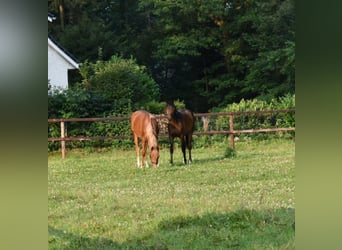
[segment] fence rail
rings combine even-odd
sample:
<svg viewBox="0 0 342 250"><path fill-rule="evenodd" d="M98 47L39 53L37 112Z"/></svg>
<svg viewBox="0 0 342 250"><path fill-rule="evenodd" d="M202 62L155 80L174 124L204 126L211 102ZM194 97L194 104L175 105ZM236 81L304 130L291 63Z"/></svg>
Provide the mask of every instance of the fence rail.
<svg viewBox="0 0 342 250"><path fill-rule="evenodd" d="M250 129L234 130L234 116L243 115L251 115L255 114L259 115L263 114L280 113L295 113L295 109L284 109L280 110L249 111L228 112L198 113L193 114L196 117L200 117L205 118L215 116L225 116L229 117L229 130L212 130L208 131L194 132L194 135L200 136L203 135L230 135L230 147L233 148L235 147L235 142L234 138L236 134L251 133L269 132L284 131L295 131L295 128L292 127L288 128L272 128ZM70 122L91 122L114 121L124 121L130 119L129 115L125 117L115 117L93 118L68 118L52 119L48 119L48 123L60 123L61 135L60 137L54 137L48 138L48 142L61 142L61 146L62 158L64 159L66 155L66 150L65 143L68 141L80 141L103 140L126 139L131 139L134 137L131 135L105 136L95 136L89 137L83 136L71 137L67 137L65 133L65 123ZM157 119L162 120L167 118L163 115L155 115ZM160 137L166 137L169 135L165 134L160 134Z"/></svg>

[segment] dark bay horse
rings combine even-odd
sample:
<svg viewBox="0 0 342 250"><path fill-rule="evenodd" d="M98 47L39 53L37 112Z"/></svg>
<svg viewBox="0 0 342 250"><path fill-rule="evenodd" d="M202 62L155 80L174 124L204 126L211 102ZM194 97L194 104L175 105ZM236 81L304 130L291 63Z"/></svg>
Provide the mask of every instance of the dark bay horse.
<svg viewBox="0 0 342 250"><path fill-rule="evenodd" d="M167 117L168 121L168 132L170 144L170 163L173 164L174 140L175 137L179 137L181 141L181 146L184 160L184 164L191 163L192 161L191 153L192 145L192 136L194 129L195 123L195 119L192 111L185 109L177 110L173 102L168 102L165 108L165 113ZM189 151L189 160L187 163L186 154L186 147Z"/></svg>
<svg viewBox="0 0 342 250"><path fill-rule="evenodd" d="M156 119L153 115L146 111L142 110L139 110L134 112L131 116L131 129L133 133L137 157L137 165L142 168L144 163L148 168L148 163L145 159L146 152L147 148L148 143L150 153L150 157L153 167L155 168L158 166L159 154L158 138L159 132L159 127ZM141 152L142 158L140 161L140 156L139 137L141 140L142 147Z"/></svg>

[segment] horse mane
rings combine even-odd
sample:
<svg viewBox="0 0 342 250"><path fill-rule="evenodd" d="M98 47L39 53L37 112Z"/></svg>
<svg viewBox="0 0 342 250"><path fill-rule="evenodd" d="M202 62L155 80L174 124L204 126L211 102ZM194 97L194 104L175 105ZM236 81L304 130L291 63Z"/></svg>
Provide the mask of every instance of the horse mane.
<svg viewBox="0 0 342 250"><path fill-rule="evenodd" d="M159 132L159 128L158 123L155 117L153 116L149 117L151 118L151 123L153 135L157 138L158 138Z"/></svg>
<svg viewBox="0 0 342 250"><path fill-rule="evenodd" d="M179 120L182 116L182 112L178 110L175 108L175 113L174 111L173 117L175 120Z"/></svg>
<svg viewBox="0 0 342 250"><path fill-rule="evenodd" d="M184 116L186 112L190 112L193 117L193 112L187 109L182 109L178 110L174 105L175 109L175 110L173 114L172 113L172 118L177 121L181 120L183 116Z"/></svg>

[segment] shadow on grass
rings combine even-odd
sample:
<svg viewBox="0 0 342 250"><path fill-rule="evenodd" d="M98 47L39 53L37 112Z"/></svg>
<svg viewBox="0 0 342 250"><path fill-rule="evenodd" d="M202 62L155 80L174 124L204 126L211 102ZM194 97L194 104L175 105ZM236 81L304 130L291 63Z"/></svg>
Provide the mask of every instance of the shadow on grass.
<svg viewBox="0 0 342 250"><path fill-rule="evenodd" d="M49 249L120 249L122 246L113 240L100 238L92 238L84 236L78 235L73 234L65 231L53 228L53 227L48 226L49 242Z"/></svg>
<svg viewBox="0 0 342 250"><path fill-rule="evenodd" d="M249 210L242 210L230 213L210 213L199 216L181 216L164 220L160 222L156 231L149 235L138 235L124 243L120 244L110 239L94 238L76 235L49 227L49 249L152 249L257 249L294 249L295 227L295 220L294 209L289 209L283 208L281 209L263 211Z"/></svg>
<svg viewBox="0 0 342 250"><path fill-rule="evenodd" d="M193 160L191 164L184 164L181 160L177 161L174 161L173 165L168 162L167 164L163 164L163 167L166 167L170 169L169 171L173 171L177 169L178 168L195 167L197 163L198 164L204 164L208 163L213 164L213 163L221 161L227 159L229 160L229 158L224 156L213 156L215 157L208 156L207 158L195 159Z"/></svg>
<svg viewBox="0 0 342 250"><path fill-rule="evenodd" d="M198 159L194 160L193 164L199 163L197 164L203 164L210 163L210 164L224 160L228 160L230 159L224 156L217 156L213 157L209 156L206 158Z"/></svg>
<svg viewBox="0 0 342 250"><path fill-rule="evenodd" d="M209 213L201 216L187 217L180 216L166 221L162 221L159 225L159 232L142 242L148 246L153 246L154 243L157 246L164 245L166 250L170 248L175 249L237 249L294 249L295 223L294 209L284 209L262 211L250 210L242 210L230 213Z"/></svg>

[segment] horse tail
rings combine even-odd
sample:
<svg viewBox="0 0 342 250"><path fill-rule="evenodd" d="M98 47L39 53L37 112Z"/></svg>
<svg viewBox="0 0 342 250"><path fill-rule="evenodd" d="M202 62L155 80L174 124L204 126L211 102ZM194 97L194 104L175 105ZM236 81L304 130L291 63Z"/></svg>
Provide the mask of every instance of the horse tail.
<svg viewBox="0 0 342 250"><path fill-rule="evenodd" d="M190 114L190 116L192 120L192 125L191 123L192 127L192 133L194 131L195 127L195 118L194 113L190 110L188 110Z"/></svg>

